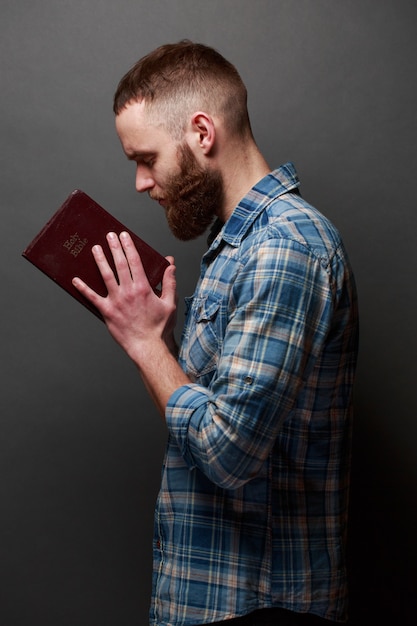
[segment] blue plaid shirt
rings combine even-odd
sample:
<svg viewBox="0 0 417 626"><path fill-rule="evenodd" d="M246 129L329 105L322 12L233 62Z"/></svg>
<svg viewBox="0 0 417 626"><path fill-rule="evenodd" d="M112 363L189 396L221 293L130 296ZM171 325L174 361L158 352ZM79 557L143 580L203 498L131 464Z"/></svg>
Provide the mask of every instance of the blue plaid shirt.
<svg viewBox="0 0 417 626"><path fill-rule="evenodd" d="M169 434L155 519L154 568L151 623L166 626L193 626L232 618L262 608L277 606L299 612L309 612L330 619L345 621L347 599L345 557L351 426L351 398L357 350L357 312L354 282L344 247L334 226L297 194L298 180L293 164L287 163L261 180L238 205L203 257L200 278L193 297L189 299L179 361L192 382L178 389L170 398L166 413Z"/></svg>

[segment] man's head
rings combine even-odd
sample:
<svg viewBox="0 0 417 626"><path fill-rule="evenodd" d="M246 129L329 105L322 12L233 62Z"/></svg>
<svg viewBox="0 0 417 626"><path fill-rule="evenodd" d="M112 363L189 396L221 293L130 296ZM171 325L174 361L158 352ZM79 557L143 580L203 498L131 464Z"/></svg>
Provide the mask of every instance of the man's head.
<svg viewBox="0 0 417 626"><path fill-rule="evenodd" d="M247 109L247 91L235 67L214 49L205 45L182 40L180 43L163 45L141 59L133 66L121 80L114 97L114 111L117 116L125 106L131 102L143 100L150 116L154 122L162 124L174 138L181 141L190 115L195 111L202 110L220 119L229 134L243 137L250 133L250 126Z"/></svg>
<svg viewBox="0 0 417 626"><path fill-rule="evenodd" d="M212 48L187 41L163 46L139 60L121 80L114 97L114 111L116 115L116 128L124 150L129 159L136 163L136 187L139 192L146 191L165 208L169 225L175 236L184 240L191 239L204 233L216 215L224 218L225 197L224 170L235 161L236 151L231 152L231 146L246 146L252 138L247 109L247 94L246 89L236 69ZM239 154L246 154L245 149L238 149Z"/></svg>

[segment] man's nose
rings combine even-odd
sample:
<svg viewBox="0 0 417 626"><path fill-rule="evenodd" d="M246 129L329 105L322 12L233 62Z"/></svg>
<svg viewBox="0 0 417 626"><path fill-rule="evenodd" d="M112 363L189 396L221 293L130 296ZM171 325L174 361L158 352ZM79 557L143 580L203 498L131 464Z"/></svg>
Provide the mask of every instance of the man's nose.
<svg viewBox="0 0 417 626"><path fill-rule="evenodd" d="M136 190L139 192L143 192L148 191L153 188L154 184L154 180L146 169L140 166L137 166L136 173L136 178L135 182L136 186Z"/></svg>

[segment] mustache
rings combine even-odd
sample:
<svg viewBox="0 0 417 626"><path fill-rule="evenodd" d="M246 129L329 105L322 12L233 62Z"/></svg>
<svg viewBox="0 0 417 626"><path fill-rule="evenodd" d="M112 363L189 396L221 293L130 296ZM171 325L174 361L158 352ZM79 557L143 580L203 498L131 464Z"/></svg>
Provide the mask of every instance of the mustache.
<svg viewBox="0 0 417 626"><path fill-rule="evenodd" d="M163 200L163 196L155 195L154 195L150 192L148 192L148 196L151 200L155 201L159 202L157 201Z"/></svg>

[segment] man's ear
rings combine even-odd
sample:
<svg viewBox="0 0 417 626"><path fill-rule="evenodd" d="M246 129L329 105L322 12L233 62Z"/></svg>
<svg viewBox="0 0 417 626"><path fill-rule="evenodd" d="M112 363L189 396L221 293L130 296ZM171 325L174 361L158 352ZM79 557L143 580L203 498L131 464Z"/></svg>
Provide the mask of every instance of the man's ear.
<svg viewBox="0 0 417 626"><path fill-rule="evenodd" d="M197 145L203 152L203 154L207 155L212 151L214 143L215 143L216 131L214 122L211 116L204 112L200 112L193 113L191 120L192 130L194 134Z"/></svg>

